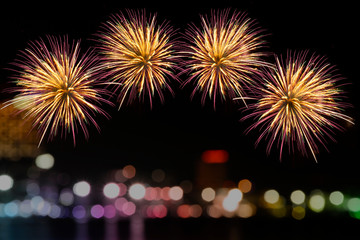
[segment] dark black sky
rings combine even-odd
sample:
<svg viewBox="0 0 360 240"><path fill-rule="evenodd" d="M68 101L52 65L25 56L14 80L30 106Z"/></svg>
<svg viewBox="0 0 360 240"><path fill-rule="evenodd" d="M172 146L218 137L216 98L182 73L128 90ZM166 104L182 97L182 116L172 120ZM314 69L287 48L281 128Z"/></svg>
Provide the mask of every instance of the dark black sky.
<svg viewBox="0 0 360 240"><path fill-rule="evenodd" d="M208 149L227 149L231 155L228 164L230 179L237 180L246 177L254 180L258 186L305 186L330 188L360 185L360 179L357 175L357 164L359 156L359 134L357 125L348 128L346 132L337 134L337 143L328 142L329 153L322 147L316 163L310 156L306 158L297 153L290 155L285 153L283 161L279 162L277 150L266 156L264 143L255 149L256 131L245 136L243 132L250 125L251 121L240 122L242 104L234 102L219 103L215 112L210 101L203 107L200 103L200 97L190 100L191 84L182 89L174 82L175 98L167 93L164 105L156 100L151 111L148 104L135 103L124 107L119 111L115 108L107 108L112 119L98 118L102 130L99 134L92 128L89 141L84 141L83 136L79 134L77 146L72 146L72 139L59 139L42 145L56 157L56 167L60 170L90 177L112 168L118 168L130 163L145 171L162 168L179 180L193 177L201 151ZM344 87L354 108L348 110L348 114L357 120L359 116L356 98L359 90L358 75L358 59L359 47L357 34L358 20L355 5L349 5L343 1L338 2L300 1L293 3L271 3L271 1L220 1L216 3L184 0L175 2L135 1L94 2L78 3L60 1L49 4L11 2L1 6L0 85L2 89L9 86L11 72L7 70L19 51L24 49L29 41L50 35L68 35L70 39L82 39L82 46L84 50L93 44L91 40L101 24L111 15L127 8L146 8L148 12L158 12L158 20L169 20L173 26L183 33L190 22L199 23L199 14L209 14L212 9L229 7L247 12L249 17L256 19L269 35L265 38L269 43L269 50L277 54L286 54L286 50L309 50L328 57L329 62L336 65L340 72L351 85ZM1 99L5 99L10 96L3 93Z"/></svg>

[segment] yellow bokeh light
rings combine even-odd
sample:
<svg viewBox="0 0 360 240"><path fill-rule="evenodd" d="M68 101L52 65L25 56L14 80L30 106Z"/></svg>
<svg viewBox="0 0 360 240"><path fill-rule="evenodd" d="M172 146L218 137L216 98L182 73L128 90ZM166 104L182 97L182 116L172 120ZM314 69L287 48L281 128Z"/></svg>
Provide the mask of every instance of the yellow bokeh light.
<svg viewBox="0 0 360 240"><path fill-rule="evenodd" d="M305 216L305 208L304 208L300 206L297 206L293 208L292 213L292 217L297 220L300 220L304 218Z"/></svg>
<svg viewBox="0 0 360 240"><path fill-rule="evenodd" d="M274 204L279 201L280 196L278 192L276 190L272 189L268 190L264 193L264 198L265 202L266 202L270 204Z"/></svg>
<svg viewBox="0 0 360 240"><path fill-rule="evenodd" d="M309 208L315 212L322 212L325 207L325 200L324 196L320 193L316 193L311 196L309 202Z"/></svg>

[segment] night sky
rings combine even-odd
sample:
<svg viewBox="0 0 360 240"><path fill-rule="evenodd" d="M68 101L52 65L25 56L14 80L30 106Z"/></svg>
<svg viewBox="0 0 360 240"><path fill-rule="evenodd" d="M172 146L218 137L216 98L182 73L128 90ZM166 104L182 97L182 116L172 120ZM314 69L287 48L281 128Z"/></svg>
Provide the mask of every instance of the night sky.
<svg viewBox="0 0 360 240"><path fill-rule="evenodd" d="M314 4L315 1L300 1L296 4L285 4L255 1L219 1L215 4L203 2L185 0L176 2L128 1L74 3L61 1L47 5L32 3L20 3L13 1L2 6L0 12L1 21L0 80L0 89L4 89L13 86L9 83L12 72L7 70L19 51L27 47L28 42L51 35L59 36L68 35L69 39L82 39L81 46L84 51L89 47L94 45L95 34L99 31L102 23L108 20L110 15L126 9L146 9L148 13L158 13L158 23L168 19L181 36L191 21L199 26L200 20L199 14L209 14L212 9L229 8L246 11L249 17L257 20L258 24L265 30L269 52L286 55L287 50L308 50L327 57L329 62L337 66L338 71L345 79L342 83L351 83L343 87L349 97L347 101L353 104L353 108L347 110L347 114L355 118L356 126L349 126L345 132L337 132L337 143L328 142L329 153L321 146L317 164L311 156L305 158L298 152L289 155L285 150L282 162L280 162L278 149L274 149L270 155L266 155L266 143L262 142L256 149L254 145L257 135L256 130L245 136L244 132L253 120L239 121L243 115L244 103L234 101L218 102L214 111L211 100L201 105L200 93L190 100L193 84L182 88L175 81L171 85L175 92L175 97L165 91L165 100L163 104L156 98L151 109L147 101L124 106L118 111L117 107L105 106L112 119L97 116L101 130L99 134L94 127L90 127L90 139L86 141L80 132L77 138L77 146L73 146L71 137L42 143L42 148L55 156L57 170L70 173L79 178L84 177L90 179L106 173L110 169L122 167L127 164L132 164L145 174L157 168L163 169L172 177L175 184L184 179L192 179L196 173L196 165L203 151L209 149L225 149L231 154L227 164L229 179L236 181L245 177L253 180L258 188L273 187L292 189L297 186L311 189L319 187L327 189L356 187L360 182L358 175L359 148L358 111L357 95L360 90L358 80L358 16L355 5L348 5L344 0L337 3L328 1ZM8 99L12 95L2 92L1 100Z"/></svg>

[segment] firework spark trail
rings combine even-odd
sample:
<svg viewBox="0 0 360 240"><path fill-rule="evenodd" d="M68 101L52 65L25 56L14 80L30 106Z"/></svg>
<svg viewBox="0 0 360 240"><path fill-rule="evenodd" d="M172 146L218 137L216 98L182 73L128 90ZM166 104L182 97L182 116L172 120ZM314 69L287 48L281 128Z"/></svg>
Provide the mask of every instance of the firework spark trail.
<svg viewBox="0 0 360 240"><path fill-rule="evenodd" d="M178 80L173 70L178 68L176 63L180 60L175 46L177 42L172 39L175 31L165 22L157 26L155 15L147 18L145 11L132 11L128 10L128 19L123 13L113 16L103 27L103 31L99 36L100 49L104 57L104 61L103 68L108 72L109 84L116 84L115 92L120 88L118 99L120 103L119 110L127 97L129 103L140 96L143 100L145 95L149 96L150 106L152 106L152 97L157 93L163 103L164 97L162 92L166 87L173 95L173 92L168 82L172 79Z"/></svg>
<svg viewBox="0 0 360 240"><path fill-rule="evenodd" d="M111 104L100 96L105 93L103 89L97 87L97 76L98 70L96 66L98 59L92 52L88 52L79 58L80 46L80 42L70 45L67 38L48 37L48 45L42 38L38 41L30 43L28 48L21 53L22 60L18 60L15 65L21 69L14 78L16 82L17 86L13 91L18 94L12 99L5 103L5 107L9 105L13 105L19 108L21 112L25 112L25 118L33 119L33 127L37 129L41 136L39 146L48 132L50 140L60 131L62 137L70 133L73 137L74 144L79 125L86 138L89 136L87 126L90 123L100 130L98 125L93 117L94 113L108 116L99 106L101 102Z"/></svg>
<svg viewBox="0 0 360 240"><path fill-rule="evenodd" d="M245 95L244 88L253 84L252 75L259 72L259 67L264 66L269 66L270 64L260 59L267 54L259 50L265 45L261 35L262 31L256 25L254 20L247 18L246 14L235 11L230 17L230 9L222 11L212 11L210 19L206 16L201 18L201 29L194 25L190 26L186 34L186 38L191 42L184 53L189 59L186 63L186 67L191 74L189 78L184 83L185 85L195 80L196 86L193 92L192 96L198 91L202 92L202 103L204 104L207 95L213 99L215 108L216 97L218 94L225 100L227 96L231 99L238 97L245 99Z"/></svg>
<svg viewBox="0 0 360 240"><path fill-rule="evenodd" d="M343 127L336 121L340 119L353 124L352 118L344 114L344 108L349 105L342 101L343 93L338 87L338 81L342 79L334 73L334 69L330 64L326 63L324 58L313 55L307 61L307 52L288 54L288 58L285 62L276 57L276 67L264 69L263 74L259 80L260 84L256 86L257 102L249 105L249 110L254 111L243 118L244 119L253 117L258 121L249 127L248 132L256 128L260 128L261 133L256 142L256 146L263 137L268 138L267 151L268 155L275 141L280 149L280 160L284 145L287 144L290 150L294 150L294 144L306 156L309 149L316 162L316 155L318 151L317 141L326 148L326 138L333 140L334 130L343 130Z"/></svg>

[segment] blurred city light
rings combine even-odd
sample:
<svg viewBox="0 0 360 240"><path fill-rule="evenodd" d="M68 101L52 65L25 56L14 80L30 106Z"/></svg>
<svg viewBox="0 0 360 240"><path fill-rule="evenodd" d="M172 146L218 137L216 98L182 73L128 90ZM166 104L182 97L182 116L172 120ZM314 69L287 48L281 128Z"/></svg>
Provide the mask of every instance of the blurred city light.
<svg viewBox="0 0 360 240"><path fill-rule="evenodd" d="M69 189L63 189L60 193L59 197L59 201L62 205L67 206L68 206L72 205L74 201L74 197L73 192Z"/></svg>
<svg viewBox="0 0 360 240"><path fill-rule="evenodd" d="M104 217L108 219L111 219L115 217L116 215L116 207L115 209L114 205L109 204L110 205L106 205L104 208Z"/></svg>
<svg viewBox="0 0 360 240"><path fill-rule="evenodd" d="M88 182L84 181L81 181L74 184L73 189L74 194L80 197L85 197L89 195L91 188L90 184Z"/></svg>
<svg viewBox="0 0 360 240"><path fill-rule="evenodd" d="M169 191L169 196L171 200L177 201L181 199L182 199L183 195L183 190L178 186L173 186L175 187L171 187Z"/></svg>
<svg viewBox="0 0 360 240"><path fill-rule="evenodd" d="M19 206L19 216L26 218L30 217L32 215L32 211L31 202L29 199L25 199L27 200L22 201Z"/></svg>
<svg viewBox="0 0 360 240"><path fill-rule="evenodd" d="M85 210L84 206L80 205L75 206L72 210L72 214L75 219L82 219L86 217L86 208Z"/></svg>
<svg viewBox="0 0 360 240"><path fill-rule="evenodd" d="M228 194L223 200L222 205L225 210L229 212L233 212L238 208L239 204L239 203L242 199L243 194L242 193L239 189L231 189L228 193Z"/></svg>
<svg viewBox="0 0 360 240"><path fill-rule="evenodd" d="M253 204L249 202L241 202L236 212L237 215L242 218L248 218L254 216L256 212L256 206Z"/></svg>
<svg viewBox="0 0 360 240"><path fill-rule="evenodd" d="M135 203L131 202L127 202L125 203L124 203L122 207L122 211L125 215L129 216L133 215L136 211L136 207Z"/></svg>
<svg viewBox="0 0 360 240"><path fill-rule="evenodd" d="M163 187L160 191L160 199L167 201L171 200L170 199L169 193L170 189L170 187L166 186L167 187Z"/></svg>
<svg viewBox="0 0 360 240"><path fill-rule="evenodd" d="M119 196L120 192L120 188L118 184L114 183L108 183L104 186L103 190L103 194L108 198L111 199L113 199Z"/></svg>
<svg viewBox="0 0 360 240"><path fill-rule="evenodd" d="M342 204L344 201L344 196L342 192L338 191L333 191L335 192L331 192L329 196L329 200L332 204L337 206Z"/></svg>
<svg viewBox="0 0 360 240"><path fill-rule="evenodd" d="M189 218L190 216L190 206L187 204L184 204L180 205L177 209L177 215L181 218Z"/></svg>
<svg viewBox="0 0 360 240"><path fill-rule="evenodd" d="M235 201L240 202L242 200L243 196L242 192L238 189L231 189L228 193L228 197L234 200Z"/></svg>
<svg viewBox="0 0 360 240"><path fill-rule="evenodd" d="M202 214L203 211L201 206L198 204L193 204L195 205L191 205L189 210L190 212L190 217L197 218L199 218Z"/></svg>
<svg viewBox="0 0 360 240"><path fill-rule="evenodd" d="M61 207L60 207L57 205L53 204L52 206L51 204L51 209L48 215L49 215L49 217L54 219L62 217L61 216Z"/></svg>
<svg viewBox="0 0 360 240"><path fill-rule="evenodd" d="M276 190L272 189L268 190L264 193L264 199L267 203L272 204L274 204L279 201L280 196L278 192Z"/></svg>
<svg viewBox="0 0 360 240"><path fill-rule="evenodd" d="M34 182L28 182L26 186L26 191L29 196L34 196L40 194L40 188L38 183Z"/></svg>
<svg viewBox="0 0 360 240"><path fill-rule="evenodd" d="M296 190L292 192L290 196L291 201L295 204L300 205L304 203L305 202L305 198L306 196L304 192L300 190Z"/></svg>
<svg viewBox="0 0 360 240"><path fill-rule="evenodd" d="M348 206L349 211L354 212L359 212L360 210L360 198L354 197L355 198L350 198L347 203L347 208Z"/></svg>
<svg viewBox="0 0 360 240"><path fill-rule="evenodd" d="M325 206L325 198L322 192L318 190L317 190L312 193L309 200L309 207L312 211L316 212L320 212L324 210Z"/></svg>
<svg viewBox="0 0 360 240"><path fill-rule="evenodd" d="M139 200L144 198L146 193L146 189L145 188L142 184L138 183L131 185L129 189L129 193L130 197L136 200Z"/></svg>
<svg viewBox="0 0 360 240"><path fill-rule="evenodd" d="M55 162L54 158L51 154L47 153L46 154L42 154L36 157L35 161L35 165L39 168L45 170L47 170L53 167Z"/></svg>
<svg viewBox="0 0 360 240"><path fill-rule="evenodd" d="M214 200L216 195L216 194L215 190L209 187L204 189L203 189L201 193L201 196L204 201L210 202Z"/></svg>
<svg viewBox="0 0 360 240"><path fill-rule="evenodd" d="M92 206L90 212L90 213L93 218L98 218L96 219L103 217L104 213L104 208L99 204L95 204L97 205Z"/></svg>
<svg viewBox="0 0 360 240"><path fill-rule="evenodd" d="M13 186L13 184L14 182L12 177L6 174L2 174L4 175L0 175L0 191L5 191L10 190Z"/></svg>
<svg viewBox="0 0 360 240"><path fill-rule="evenodd" d="M134 177L135 177L136 173L136 171L135 167L131 165L128 165L124 167L122 171L123 176L128 179L130 179Z"/></svg>
<svg viewBox="0 0 360 240"><path fill-rule="evenodd" d="M297 220L302 220L305 216L305 208L304 208L301 206L297 206L293 208L292 211L292 217Z"/></svg>
<svg viewBox="0 0 360 240"><path fill-rule="evenodd" d="M220 218L222 216L222 212L220 208L219 207L215 205L212 205L207 208L207 213L210 217L215 218Z"/></svg>
<svg viewBox="0 0 360 240"><path fill-rule="evenodd" d="M159 205L152 205L148 207L146 211L147 217L152 218L163 218L167 216L167 211L168 213L166 206L162 204L157 204Z"/></svg>
<svg viewBox="0 0 360 240"><path fill-rule="evenodd" d="M191 193L192 189L193 191L193 185L191 181L189 180L184 180L179 183L181 184L179 184L183 191L183 192L188 194Z"/></svg>
<svg viewBox="0 0 360 240"><path fill-rule="evenodd" d="M18 215L19 209L17 202L12 201L12 202L7 203L4 205L4 209L3 210L6 216L10 217L13 218L11 217L16 217Z"/></svg>
<svg viewBox="0 0 360 240"><path fill-rule="evenodd" d="M228 161L229 155L227 151L225 150L206 150L208 151L204 151L201 158L203 162L211 164L218 163L224 163Z"/></svg>
<svg viewBox="0 0 360 240"><path fill-rule="evenodd" d="M246 179L241 179L243 180L240 180L238 184L238 188L240 189L242 193L246 193L250 192L252 188L252 184L250 180Z"/></svg>
<svg viewBox="0 0 360 240"><path fill-rule="evenodd" d="M164 182L165 176L165 172L161 169L157 169L153 171L152 172L151 177L152 175L152 180L158 183L162 182L163 180Z"/></svg>

